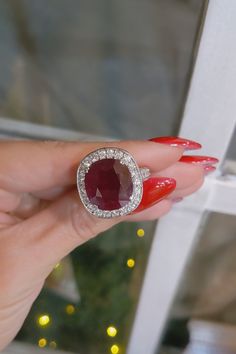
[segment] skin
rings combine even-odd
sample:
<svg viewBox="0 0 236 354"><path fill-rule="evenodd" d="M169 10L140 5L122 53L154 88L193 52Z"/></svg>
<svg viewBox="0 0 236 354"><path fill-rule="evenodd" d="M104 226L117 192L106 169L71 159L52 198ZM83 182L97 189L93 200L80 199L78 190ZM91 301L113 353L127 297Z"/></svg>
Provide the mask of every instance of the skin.
<svg viewBox="0 0 236 354"><path fill-rule="evenodd" d="M133 141L105 143L59 142L33 142L29 141L14 142L8 141L0 143L0 280L0 350L10 343L21 327L34 301L41 290L46 278L58 262L75 248L121 221L153 220L161 217L171 209L173 198L184 197L194 192L202 185L204 178L204 172L202 167L178 162L183 153L183 149L153 142ZM90 152L100 147L116 146L127 150L134 156L140 167L145 166L150 168L153 176L160 176L176 178L177 188L170 196L154 206L134 215L113 219L98 219L88 213L81 204L75 185L75 179L76 171L81 159Z"/></svg>

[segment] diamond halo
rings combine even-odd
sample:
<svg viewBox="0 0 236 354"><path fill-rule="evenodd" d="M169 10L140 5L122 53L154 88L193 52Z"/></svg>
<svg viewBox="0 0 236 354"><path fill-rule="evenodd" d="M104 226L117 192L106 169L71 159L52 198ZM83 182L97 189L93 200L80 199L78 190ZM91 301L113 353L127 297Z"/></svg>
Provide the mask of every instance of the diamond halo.
<svg viewBox="0 0 236 354"><path fill-rule="evenodd" d="M77 186L81 201L86 209L92 214L97 217L102 218L110 218L117 217L129 214L137 208L141 201L143 193L143 179L149 178L150 172L148 168L139 168L135 160L130 153L125 150L119 148L111 147L106 148L101 148L92 152L86 156L81 162L78 168L77 173ZM85 186L85 177L89 170L92 164L98 161L104 159L112 159L119 160L121 164L125 165L129 170L133 185L133 191L129 201L126 205L118 209L110 210L103 210L99 209L97 205L91 203L88 197Z"/></svg>

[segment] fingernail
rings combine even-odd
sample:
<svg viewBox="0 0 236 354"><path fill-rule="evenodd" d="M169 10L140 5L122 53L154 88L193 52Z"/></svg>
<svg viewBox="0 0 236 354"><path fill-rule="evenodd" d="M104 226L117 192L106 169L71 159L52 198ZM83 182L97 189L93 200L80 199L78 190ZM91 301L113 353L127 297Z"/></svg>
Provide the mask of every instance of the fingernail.
<svg viewBox="0 0 236 354"><path fill-rule="evenodd" d="M172 192L173 192L176 187L176 183L175 179L171 178L163 177L155 177L157 178L152 177L154 178L150 178L143 183L143 196L141 202L138 207L135 211L135 213L139 212L154 205L163 199L167 196Z"/></svg>
<svg viewBox="0 0 236 354"><path fill-rule="evenodd" d="M204 169L205 175L206 175L210 173L215 171L216 169L216 167L210 165L206 165L205 167L204 165Z"/></svg>
<svg viewBox="0 0 236 354"><path fill-rule="evenodd" d="M182 147L186 150L194 150L199 149L202 147L201 144L198 143L194 141L178 137L166 136L168 137L158 137L149 139L149 140L157 143L166 144L175 147Z"/></svg>
<svg viewBox="0 0 236 354"><path fill-rule="evenodd" d="M206 166L218 163L220 161L217 158L209 156L182 156L179 161L186 163L197 164L203 165Z"/></svg>
<svg viewBox="0 0 236 354"><path fill-rule="evenodd" d="M171 200L173 203L178 203L182 201L183 199L183 197L177 197Z"/></svg>

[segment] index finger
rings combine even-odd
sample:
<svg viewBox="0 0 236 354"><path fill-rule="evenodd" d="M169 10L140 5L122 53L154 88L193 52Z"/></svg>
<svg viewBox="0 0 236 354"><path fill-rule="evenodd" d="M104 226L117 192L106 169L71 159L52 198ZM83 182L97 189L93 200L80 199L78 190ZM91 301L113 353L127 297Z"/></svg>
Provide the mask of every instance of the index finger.
<svg viewBox="0 0 236 354"><path fill-rule="evenodd" d="M58 186L64 186L71 185L76 183L76 171L81 160L85 156L92 151L102 147L118 147L127 150L136 160L140 167L148 167L151 171L156 172L166 168L179 160L183 152L182 148L146 141L91 142L34 141L5 141L0 143L0 188L13 192L33 192L51 188Z"/></svg>

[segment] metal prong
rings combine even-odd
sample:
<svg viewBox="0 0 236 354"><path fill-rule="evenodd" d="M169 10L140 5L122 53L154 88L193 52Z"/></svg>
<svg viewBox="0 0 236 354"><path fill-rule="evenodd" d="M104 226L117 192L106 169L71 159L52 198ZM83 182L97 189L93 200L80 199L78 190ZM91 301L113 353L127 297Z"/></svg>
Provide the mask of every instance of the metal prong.
<svg viewBox="0 0 236 354"><path fill-rule="evenodd" d="M141 175L143 180L145 180L150 177L151 174L149 168L148 168L144 167L146 168L142 168L140 169Z"/></svg>

